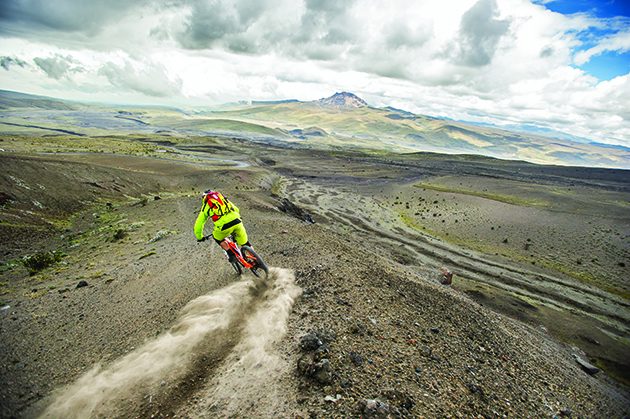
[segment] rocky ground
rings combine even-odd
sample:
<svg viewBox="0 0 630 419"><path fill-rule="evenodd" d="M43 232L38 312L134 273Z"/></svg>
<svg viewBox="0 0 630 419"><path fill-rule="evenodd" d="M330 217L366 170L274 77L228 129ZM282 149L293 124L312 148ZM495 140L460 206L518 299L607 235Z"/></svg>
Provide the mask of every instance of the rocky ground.
<svg viewBox="0 0 630 419"><path fill-rule="evenodd" d="M322 184L342 198L357 188L362 173L350 169L345 186L297 176L280 162L278 149L253 150L252 157L215 148L213 158L242 161L239 165L110 155L2 155L2 214L3 256L0 319L0 416L5 417L115 417L388 417L503 417L622 417L629 414L627 389L600 372L592 377L573 358L579 350L559 342L541 326L524 323L483 306L458 287L458 274L451 287L440 284L440 271L416 258L417 247L397 254L390 244L379 249L363 227L352 231L343 217L327 204L319 213L311 209ZM266 282L255 281L250 272L238 279L213 243L195 243L191 229L199 204L198 192L210 187L219 188L240 206L252 243L274 268ZM63 253L52 266L30 275L19 259L43 250ZM319 162L320 179L348 162L309 153L308 159ZM372 165L363 178L388 180L393 171ZM281 198L288 198L311 213L314 223ZM296 155L290 164L306 169ZM331 175L338 183L344 176Z"/></svg>

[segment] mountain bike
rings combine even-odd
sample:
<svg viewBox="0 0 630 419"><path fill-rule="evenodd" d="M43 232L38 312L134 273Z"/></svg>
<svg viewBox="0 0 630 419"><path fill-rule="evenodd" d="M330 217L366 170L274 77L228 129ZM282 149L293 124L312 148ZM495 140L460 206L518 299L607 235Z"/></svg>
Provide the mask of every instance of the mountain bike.
<svg viewBox="0 0 630 419"><path fill-rule="evenodd" d="M269 271L267 266L263 260L251 247L246 245L239 248L232 237L228 236L224 240L227 244L229 249L228 260L238 275L242 274L244 268L249 270L257 277L267 277ZM212 236L208 236L209 239Z"/></svg>

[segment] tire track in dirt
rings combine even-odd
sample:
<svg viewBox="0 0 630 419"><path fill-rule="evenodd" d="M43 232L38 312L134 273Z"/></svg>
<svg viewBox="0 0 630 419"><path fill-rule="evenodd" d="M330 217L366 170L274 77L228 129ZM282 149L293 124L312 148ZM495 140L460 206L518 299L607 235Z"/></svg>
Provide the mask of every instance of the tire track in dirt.
<svg viewBox="0 0 630 419"><path fill-rule="evenodd" d="M47 418L68 418L170 415L178 410L194 394L204 389L207 382L229 376L224 371L225 361L238 360L245 369L254 369L261 363L278 366L280 362L272 347L284 333L288 316L295 300L302 290L295 285L292 271L273 267L266 282L240 281L192 300L184 307L178 320L168 331L107 366L96 365L74 383L53 393L51 402L40 417ZM244 383L252 384L244 377L240 376ZM238 380L234 380L234 386L239 387Z"/></svg>

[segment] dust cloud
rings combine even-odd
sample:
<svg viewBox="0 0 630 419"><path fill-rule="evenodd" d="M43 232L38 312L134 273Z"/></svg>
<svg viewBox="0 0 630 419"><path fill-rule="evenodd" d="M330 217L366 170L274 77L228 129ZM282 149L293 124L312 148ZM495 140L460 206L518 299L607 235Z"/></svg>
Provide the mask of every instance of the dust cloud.
<svg viewBox="0 0 630 419"><path fill-rule="evenodd" d="M197 407L195 412L179 412L191 417L205 417L209 413L219 417L248 416L262 416L272 417L282 410L282 405L287 398L288 391L281 384L282 378L292 370L276 350L277 345L286 332L287 320L294 302L301 292L300 288L294 284L294 276L292 271L284 269L273 269L272 274L275 278L270 287L264 294L264 299L246 319L241 340L233 349L204 391L202 391L199 398L205 401Z"/></svg>
<svg viewBox="0 0 630 419"><path fill-rule="evenodd" d="M171 384L186 375L205 350L212 349L212 342L224 338L226 332L243 333L231 353L225 354L224 359L236 359L235 369L253 370L262 363L270 368L277 363L277 356L273 355L271 346L284 334L287 319L294 301L301 291L294 283L293 273L289 270L272 268L267 283L240 281L191 301L184 307L178 320L168 331L106 367L97 365L74 383L56 393L52 402L40 417L47 418L85 418L114 412L117 405L129 404L130 399L139 398L162 385L167 381ZM233 384L239 386L245 382ZM139 400L132 404L141 404Z"/></svg>

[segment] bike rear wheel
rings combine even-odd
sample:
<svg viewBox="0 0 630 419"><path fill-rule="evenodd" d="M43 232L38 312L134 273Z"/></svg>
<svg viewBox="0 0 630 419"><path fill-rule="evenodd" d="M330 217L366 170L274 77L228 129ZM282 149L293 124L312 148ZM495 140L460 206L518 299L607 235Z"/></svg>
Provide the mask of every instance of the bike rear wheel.
<svg viewBox="0 0 630 419"><path fill-rule="evenodd" d="M245 259L254 266L250 269L255 276L261 277L261 270L264 274L265 279L269 271L267 266L262 259L250 246L244 246L240 249L244 259Z"/></svg>

